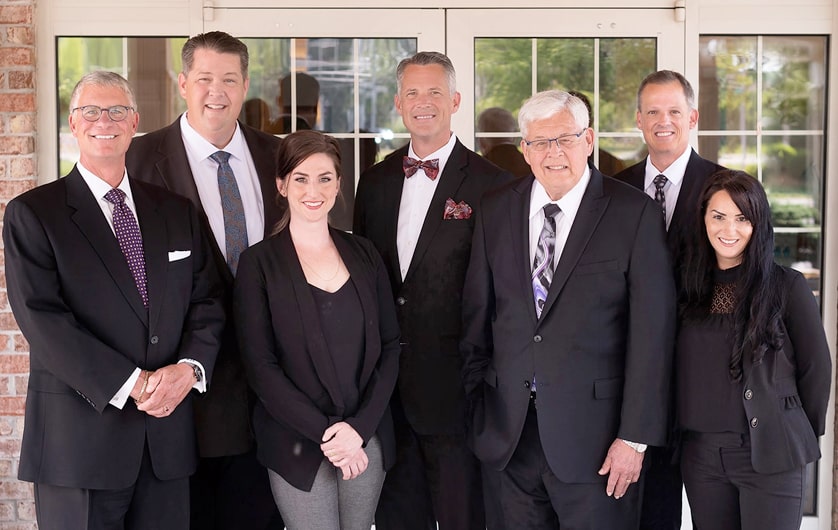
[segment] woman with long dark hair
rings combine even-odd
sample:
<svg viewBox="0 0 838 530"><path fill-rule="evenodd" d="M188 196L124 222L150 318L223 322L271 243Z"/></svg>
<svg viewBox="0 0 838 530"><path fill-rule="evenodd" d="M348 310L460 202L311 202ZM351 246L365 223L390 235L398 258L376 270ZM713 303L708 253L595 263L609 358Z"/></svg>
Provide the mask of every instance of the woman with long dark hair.
<svg viewBox="0 0 838 530"><path fill-rule="evenodd" d="M287 201L287 213L276 234L242 253L234 290L234 312L241 349L249 381L259 399L253 413L259 460L268 468L272 492L288 529L370 529L386 471L395 459L395 443L388 403L396 382L399 352L399 332L389 281L383 262L371 242L329 227L328 216L339 194L341 162L338 141L321 133L305 130L288 135L279 150L277 186L281 200Z"/></svg>
<svg viewBox="0 0 838 530"><path fill-rule="evenodd" d="M774 237L768 200L760 182L742 171L723 169L710 177L701 196L700 219L682 271L681 322L676 351L679 423L683 433L681 468L694 522L700 530L797 530L801 524L806 464L820 458L817 437L824 433L831 379L831 362L817 304L802 274L774 263Z"/></svg>

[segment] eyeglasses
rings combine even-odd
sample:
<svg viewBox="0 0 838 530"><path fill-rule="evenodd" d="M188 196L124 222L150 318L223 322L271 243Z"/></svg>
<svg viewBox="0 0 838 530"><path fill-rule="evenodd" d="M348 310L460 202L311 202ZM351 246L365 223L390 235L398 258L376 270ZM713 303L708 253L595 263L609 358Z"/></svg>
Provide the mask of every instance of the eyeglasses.
<svg viewBox="0 0 838 530"><path fill-rule="evenodd" d="M534 151L541 152L549 150L551 144L555 142L559 149L566 149L574 146L582 135L587 129L584 129L578 133L565 134L555 138L541 139L530 141L524 140L525 144Z"/></svg>
<svg viewBox="0 0 838 530"><path fill-rule="evenodd" d="M99 120L103 112L106 112L112 121L117 122L125 120L129 113L135 110L133 107L120 105L116 105L106 108L102 108L95 105L87 105L85 106L77 107L72 109L71 112L78 110L80 110L82 116L86 121L95 122Z"/></svg>

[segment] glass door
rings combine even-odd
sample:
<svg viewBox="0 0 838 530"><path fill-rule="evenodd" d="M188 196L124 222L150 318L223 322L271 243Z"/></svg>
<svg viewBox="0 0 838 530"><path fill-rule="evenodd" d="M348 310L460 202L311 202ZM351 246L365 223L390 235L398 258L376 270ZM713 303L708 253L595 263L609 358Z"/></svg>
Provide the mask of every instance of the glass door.
<svg viewBox="0 0 838 530"><path fill-rule="evenodd" d="M498 143L518 143L517 129L503 128L500 121L480 118L509 112L515 117L523 101L535 92L547 89L573 91L588 100L598 146L594 153L594 161L605 174L613 174L646 156L642 138L635 125L636 90L644 76L660 68L669 68L684 72L684 22L677 21L674 9L586 9L526 9L517 11L503 10L448 10L448 53L458 70L458 78L464 97L453 128L464 140L484 152Z"/></svg>
<svg viewBox="0 0 838 530"><path fill-rule="evenodd" d="M394 107L393 99L396 92L395 69L400 60L424 49L444 50L444 10L373 10L233 9L212 9L211 20L206 20L204 31L223 30L239 37L247 44L250 52L250 88L241 117L242 121L273 134L282 135L301 129L314 129L329 133L340 141L343 163L342 196L332 213L331 220L336 227L351 230L355 186L360 173L406 142L409 137Z"/></svg>

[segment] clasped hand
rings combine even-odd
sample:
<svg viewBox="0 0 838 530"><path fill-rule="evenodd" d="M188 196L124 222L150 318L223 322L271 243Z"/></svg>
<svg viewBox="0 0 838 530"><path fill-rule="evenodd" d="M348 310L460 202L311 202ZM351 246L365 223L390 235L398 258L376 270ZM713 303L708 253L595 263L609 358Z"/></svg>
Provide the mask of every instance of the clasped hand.
<svg viewBox="0 0 838 530"><path fill-rule="evenodd" d="M322 439L321 450L326 458L336 467L340 468L343 474L343 480L349 480L355 478L363 473L367 468L369 461L363 447L363 439L352 426L345 422L338 422L327 428L324 432Z"/></svg>
<svg viewBox="0 0 838 530"><path fill-rule="evenodd" d="M169 416L183 400L191 389L195 381L193 368L187 362L165 366L155 371L143 374L139 377L131 394L137 404L137 409L150 415L159 418ZM148 378L143 389L144 376Z"/></svg>

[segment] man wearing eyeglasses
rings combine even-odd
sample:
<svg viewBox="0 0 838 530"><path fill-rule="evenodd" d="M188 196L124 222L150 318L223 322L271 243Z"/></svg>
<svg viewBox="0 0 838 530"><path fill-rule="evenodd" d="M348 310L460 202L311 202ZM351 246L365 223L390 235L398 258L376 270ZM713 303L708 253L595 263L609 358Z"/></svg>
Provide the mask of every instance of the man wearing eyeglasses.
<svg viewBox="0 0 838 530"><path fill-rule="evenodd" d="M641 192L605 176L586 162L595 142L583 101L564 92L547 90L531 97L519 110L522 150L533 174L485 195L478 215L463 296L463 334L464 378L472 412L471 441L478 457L495 472L505 528L617 530L638 528L641 470L646 446L664 444L675 319L675 292L658 206Z"/></svg>
<svg viewBox="0 0 838 530"><path fill-rule="evenodd" d="M69 127L79 146L80 160L66 177L27 192L8 203L3 232L8 297L17 322L30 345L30 371L18 478L34 483L37 520L41 530L73 530L115 528L184 530L189 524L189 477L197 467L196 437L193 416L193 389L203 393L211 379L224 322L220 280L194 208L184 198L128 177L124 157L139 122L133 91L122 77L110 72L94 72L83 77L71 94Z"/></svg>

